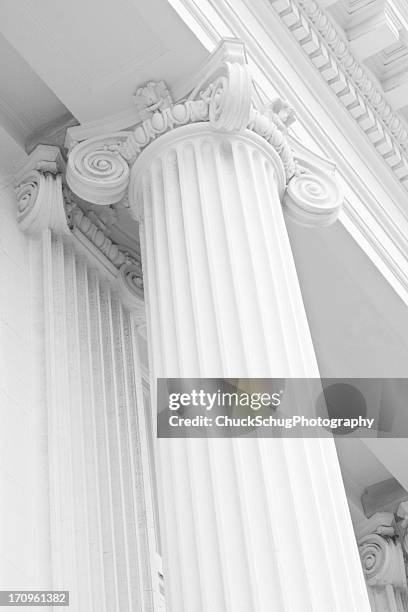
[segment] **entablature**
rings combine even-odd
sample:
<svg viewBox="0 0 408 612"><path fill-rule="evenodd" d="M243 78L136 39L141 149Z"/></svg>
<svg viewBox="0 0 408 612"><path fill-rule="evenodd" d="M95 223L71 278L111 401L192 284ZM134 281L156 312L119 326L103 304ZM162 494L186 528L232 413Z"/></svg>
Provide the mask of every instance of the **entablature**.
<svg viewBox="0 0 408 612"><path fill-rule="evenodd" d="M172 5L210 52L223 35L238 36L245 41L257 88L264 96L283 95L295 110L299 121L291 127L291 132L310 148L335 162L345 195L345 201L340 220L349 232L402 299L408 305L408 212L406 208L406 195L408 187L408 128L403 116L390 105L378 80L352 51L346 35L329 11L331 2L304 0L239 0L220 4L214 0L203 0L199 6L192 0L172 0ZM394 2L401 12L400 2Z"/></svg>
<svg viewBox="0 0 408 612"><path fill-rule="evenodd" d="M329 14L333 17L356 57L368 68L391 106L396 111L401 110L405 119L408 117L407 101L408 85L408 8L407 3L395 0L319 0L320 7L327 8Z"/></svg>

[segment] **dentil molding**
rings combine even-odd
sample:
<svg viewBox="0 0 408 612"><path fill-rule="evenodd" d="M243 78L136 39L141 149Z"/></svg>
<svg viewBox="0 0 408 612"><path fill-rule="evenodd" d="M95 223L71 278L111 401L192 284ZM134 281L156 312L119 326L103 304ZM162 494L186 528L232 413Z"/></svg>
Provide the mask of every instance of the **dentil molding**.
<svg viewBox="0 0 408 612"><path fill-rule="evenodd" d="M33 236L40 236L43 231L48 229L59 235L63 235L73 243L78 253L86 256L91 266L98 268L103 277L113 283L125 306L134 311L140 323L144 322L143 278L140 255L131 248L115 243L105 234L102 224L92 220L92 215L81 208L78 198L74 195L65 182L65 162L58 147L47 145L38 145L16 176L15 183L17 202L17 220L22 231Z"/></svg>
<svg viewBox="0 0 408 612"><path fill-rule="evenodd" d="M408 130L406 124L393 110L380 89L354 55L347 40L328 13L315 0L268 0L300 46L344 106L352 116L389 167L404 187L408 190Z"/></svg>
<svg viewBox="0 0 408 612"><path fill-rule="evenodd" d="M334 178L334 167L320 157L298 145L294 145L288 135L288 128L294 120L293 111L283 100L276 99L267 105L263 104L256 95L251 74L248 66L244 44L236 39L224 39L200 70L187 83L184 97L174 102L165 82L150 82L138 88L134 96L139 123L131 125L122 125L122 131L110 133L109 129L110 117L99 123L99 134L95 134L95 124L90 128L86 125L69 129L67 133L69 152L67 167L67 181L72 191L82 198L100 205L109 205L122 200L128 188L130 169L142 151L154 140L178 127L196 123L208 123L213 130L225 134L250 130L264 138L273 148L279 156L285 173L286 187L283 203L289 214L295 221L305 225L324 225L333 222L338 216L343 200L340 190Z"/></svg>

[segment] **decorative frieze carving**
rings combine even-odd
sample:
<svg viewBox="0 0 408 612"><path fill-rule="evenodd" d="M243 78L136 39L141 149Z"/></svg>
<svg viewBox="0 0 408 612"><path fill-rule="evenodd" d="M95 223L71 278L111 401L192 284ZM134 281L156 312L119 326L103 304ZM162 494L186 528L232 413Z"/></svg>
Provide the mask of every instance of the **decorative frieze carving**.
<svg viewBox="0 0 408 612"><path fill-rule="evenodd" d="M161 112L156 112L149 118L135 128L118 148L119 151L129 164L133 163L144 148L157 137L179 126L209 120L209 115L208 100L201 99L197 100L188 100L171 106L165 109Z"/></svg>
<svg viewBox="0 0 408 612"><path fill-rule="evenodd" d="M345 38L338 30L330 16L313 0L270 0L271 4L315 66L339 99L353 117L399 180L408 189L408 133L406 125L393 111L382 93L353 55Z"/></svg>
<svg viewBox="0 0 408 612"><path fill-rule="evenodd" d="M165 109L162 113L155 113L150 119L146 120L129 135L123 144L118 144L118 152L132 165L142 151L157 137L177 127L188 124L205 121L211 122L211 102L217 107L213 112L215 124L221 119L219 107L221 103L215 96L212 85L202 96L199 100L187 100ZM252 107L250 110L249 119L246 127L256 132L268 141L273 146L280 156L285 169L288 182L295 173L296 166L293 154L285 136L286 124L281 116L285 114L291 117L292 115L282 101L276 100L265 112L261 112ZM281 115L273 109L278 108Z"/></svg>
<svg viewBox="0 0 408 612"><path fill-rule="evenodd" d="M72 190L80 197L99 205L108 205L118 201L123 197L129 183L129 167L133 167L138 157L155 139L179 127L194 123L207 123L216 131L223 133L237 133L246 130L254 131L268 142L279 156L284 170L287 192L284 201L291 217L304 225L327 224L333 222L339 213L343 198L331 172L327 176L325 165L320 158L309 152L307 164L300 163L292 147L287 131L294 118L293 110L282 100L276 99L266 106L260 103L254 91L252 79L246 59L245 47L240 40L224 40L197 75L195 83L190 85L184 98L173 104L165 82L155 83L151 82L137 90L136 97L140 118L145 117L141 122L125 131L112 134L96 136L75 144L70 149L67 168L67 181Z"/></svg>
<svg viewBox="0 0 408 612"><path fill-rule="evenodd" d="M118 273L119 288L124 295L130 293L130 301L128 296L125 303L129 304L134 295L143 300L143 278L141 260L140 255L129 247L114 243L104 232L101 227L91 220L90 216L83 211L79 205L77 200L67 186L63 188L65 208L68 224L75 237L83 242L84 237L101 252L116 269Z"/></svg>

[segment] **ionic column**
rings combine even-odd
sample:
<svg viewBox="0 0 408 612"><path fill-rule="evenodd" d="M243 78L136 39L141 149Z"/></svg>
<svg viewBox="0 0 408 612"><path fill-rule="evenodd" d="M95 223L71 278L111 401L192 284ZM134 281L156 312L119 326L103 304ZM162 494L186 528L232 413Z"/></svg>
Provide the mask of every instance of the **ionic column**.
<svg viewBox="0 0 408 612"><path fill-rule="evenodd" d="M263 110L254 96L242 46L231 42L222 44L197 77L196 85L184 100L173 105L163 84L149 84L135 95L143 114L140 125L126 137L120 134L103 146L104 137L78 144L72 149L67 176L71 185L80 195L100 167L98 203L109 203L114 190L119 198L129 179L124 160L130 164L129 203L140 224L153 386L157 377L298 377L319 376L282 210L282 200L290 216L305 224L326 224L335 218L342 201L328 164L300 148L294 154L286 132L291 112L280 100ZM167 606L170 612L328 612L369 612L369 603L334 446L331 440L202 439L186 440L157 440L160 467L161 523L164 553ZM103 197L101 186L105 179L107 189Z"/></svg>

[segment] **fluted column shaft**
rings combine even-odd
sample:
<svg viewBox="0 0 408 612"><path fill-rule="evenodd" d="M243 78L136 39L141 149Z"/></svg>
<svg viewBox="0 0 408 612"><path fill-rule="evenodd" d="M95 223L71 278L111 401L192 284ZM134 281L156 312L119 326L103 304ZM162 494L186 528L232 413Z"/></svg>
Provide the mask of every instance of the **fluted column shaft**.
<svg viewBox="0 0 408 612"><path fill-rule="evenodd" d="M133 201L131 205L140 219L153 384L156 377L317 377L318 370L281 207L281 199L285 186L283 167L277 154L267 141L249 130L238 133L217 132L205 122L178 128L158 138L142 152L132 168ZM207 439L178 440L158 440L161 489L161 519L164 544L167 601L170 612L300 612L366 612L370 609L334 446L331 440Z"/></svg>
<svg viewBox="0 0 408 612"><path fill-rule="evenodd" d="M157 612L162 600L157 564L157 541L150 443L150 432L144 398L140 338L138 327L143 319L142 283L137 253L110 240L77 204L75 198L63 185L64 161L57 147L38 145L16 177L17 215L21 229L29 235L32 261L36 332L41 338L40 363L44 362L44 376L38 383L47 419L41 422L41 444L49 461L49 477L45 504L49 503L49 522L45 524L49 534L52 589L70 590L70 606L77 612Z"/></svg>

